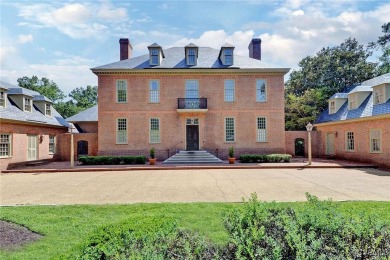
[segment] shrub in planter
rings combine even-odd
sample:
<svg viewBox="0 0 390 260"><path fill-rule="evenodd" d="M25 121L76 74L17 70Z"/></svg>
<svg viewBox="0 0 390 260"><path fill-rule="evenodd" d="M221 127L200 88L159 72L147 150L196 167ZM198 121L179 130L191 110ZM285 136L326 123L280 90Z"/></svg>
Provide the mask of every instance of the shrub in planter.
<svg viewBox="0 0 390 260"><path fill-rule="evenodd" d="M81 156L83 157L79 157L78 161L82 163L84 165L109 165L128 164L145 164L146 162L146 157L144 156Z"/></svg>
<svg viewBox="0 0 390 260"><path fill-rule="evenodd" d="M240 156L239 159L241 163L258 163L277 162L290 162L292 157L291 155L287 154L272 154L268 155L254 154L244 154Z"/></svg>

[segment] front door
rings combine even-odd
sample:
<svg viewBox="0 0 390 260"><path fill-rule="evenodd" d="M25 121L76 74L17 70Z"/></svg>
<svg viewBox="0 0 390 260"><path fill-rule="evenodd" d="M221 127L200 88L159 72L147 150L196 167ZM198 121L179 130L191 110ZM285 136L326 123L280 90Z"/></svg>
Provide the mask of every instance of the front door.
<svg viewBox="0 0 390 260"><path fill-rule="evenodd" d="M327 133L326 136L326 155L334 155L334 134L332 133Z"/></svg>
<svg viewBox="0 0 390 260"><path fill-rule="evenodd" d="M77 155L79 156L84 155L88 155L88 142L83 140L77 142Z"/></svg>
<svg viewBox="0 0 390 260"><path fill-rule="evenodd" d="M187 125L186 128L186 150L199 150L199 125Z"/></svg>
<svg viewBox="0 0 390 260"><path fill-rule="evenodd" d="M38 144L37 139L38 141L38 136L34 135L28 135L28 147L27 156L27 160L37 160L38 158Z"/></svg>

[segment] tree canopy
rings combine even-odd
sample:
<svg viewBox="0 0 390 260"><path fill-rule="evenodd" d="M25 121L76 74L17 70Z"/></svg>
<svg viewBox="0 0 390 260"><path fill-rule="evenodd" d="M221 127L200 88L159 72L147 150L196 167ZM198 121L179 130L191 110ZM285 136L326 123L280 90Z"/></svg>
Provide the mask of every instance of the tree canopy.
<svg viewBox="0 0 390 260"><path fill-rule="evenodd" d="M389 22L382 25L382 31L385 35L378 37L378 38L376 42L370 42L369 47L376 49L380 49L382 50L382 54L379 58L379 63L377 69L377 75L381 75L390 72L390 22Z"/></svg>
<svg viewBox="0 0 390 260"><path fill-rule="evenodd" d="M97 86L91 86L89 85L85 88L79 87L71 91L68 97L72 98L68 101L64 101L65 95L58 87L56 83L46 78L38 79L37 75L30 78L25 76L17 79L19 86L36 91L52 100L54 108L65 118L72 116L80 112L97 104Z"/></svg>
<svg viewBox="0 0 390 260"><path fill-rule="evenodd" d="M313 122L318 115L327 107L327 101L334 93L339 92L348 87L373 77L375 73L376 64L366 61L372 53L354 38L348 38L338 46L322 48L315 56L308 56L299 62L300 69L293 71L285 85L285 94L286 130L305 130L305 125L310 122Z"/></svg>
<svg viewBox="0 0 390 260"><path fill-rule="evenodd" d="M50 80L44 77L40 79L36 76L32 76L31 78L30 78L26 76L17 79L18 85L21 87L32 90L38 92L43 95L50 99L55 103L62 100L65 96L63 92L60 88L58 88L57 84Z"/></svg>

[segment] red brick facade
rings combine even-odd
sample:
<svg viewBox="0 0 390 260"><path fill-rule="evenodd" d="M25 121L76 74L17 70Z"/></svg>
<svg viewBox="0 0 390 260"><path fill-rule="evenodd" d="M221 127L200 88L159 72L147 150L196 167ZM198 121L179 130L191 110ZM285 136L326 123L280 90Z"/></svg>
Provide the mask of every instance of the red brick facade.
<svg viewBox="0 0 390 260"><path fill-rule="evenodd" d="M283 80L284 72L275 73L257 72L242 72L238 70L230 69L216 73L211 70L194 72L190 71L186 72L172 70L168 73L162 72L131 72L122 74L116 73L105 74L101 72L98 76L99 88L99 114L98 133L99 137L98 154L139 154L148 155L148 150L153 146L156 150L156 156L160 159L165 159L176 150L186 150L186 118L199 118L199 149L216 153L218 148L218 156L225 159L229 147L234 145L237 156L243 153L285 153L284 110L284 84ZM185 80L199 80L199 97L207 98L208 112L178 112L178 98L185 98ZM127 132L128 144L116 144L116 122L118 118L126 118L128 122L128 128ZM161 142L151 144L149 140L150 118L160 118L160 134ZM128 98L127 103L116 103L116 80L126 80L128 88L127 92ZM149 103L149 80L159 80L160 86L160 103ZM265 117L267 126L267 142L257 142L256 136L257 126L257 117ZM267 102L256 102L256 79L267 80ZM225 79L233 79L235 83L235 102L224 102L224 83ZM235 119L235 142L225 142L225 117L231 117Z"/></svg>
<svg viewBox="0 0 390 260"><path fill-rule="evenodd" d="M308 154L308 132L306 131L287 131L285 132L286 144L286 153L295 156L296 150L295 143L296 139L300 139L299 138L304 140L304 154L307 158ZM320 136L317 131L312 131L311 134L312 156L317 158L320 154L319 146L320 142Z"/></svg>
<svg viewBox="0 0 390 260"><path fill-rule="evenodd" d="M97 155L98 145L98 137L97 133L83 133L81 134L74 134L74 152L75 160L78 156L78 142L80 141L84 141L88 142L88 155L94 156ZM69 133L65 133L67 134L62 134L58 136L58 143L60 144L57 151L58 157L59 160L63 160L66 161L70 160L71 152L71 138Z"/></svg>
<svg viewBox="0 0 390 260"><path fill-rule="evenodd" d="M11 134L11 156L9 157L0 158L0 170L5 170L9 166L7 165L22 162L28 161L27 155L28 143L28 135L36 136L37 140L37 160L47 159L51 159L56 156L59 142L58 141L58 135L67 131L67 128L61 127L51 127L40 125L29 125L20 123L12 122L6 122L2 121L0 124L0 134ZM49 152L49 136L55 136L55 154Z"/></svg>
<svg viewBox="0 0 390 260"><path fill-rule="evenodd" d="M319 148L321 156L331 156L351 160L374 163L384 167L390 167L390 114L378 117L371 117L367 119L352 120L351 122L346 121L329 124L320 124L316 126L319 133L320 139ZM370 152L370 129L381 129L381 152ZM353 132L354 140L354 151L346 151L346 132ZM332 154L327 154L327 135L333 135L334 141Z"/></svg>

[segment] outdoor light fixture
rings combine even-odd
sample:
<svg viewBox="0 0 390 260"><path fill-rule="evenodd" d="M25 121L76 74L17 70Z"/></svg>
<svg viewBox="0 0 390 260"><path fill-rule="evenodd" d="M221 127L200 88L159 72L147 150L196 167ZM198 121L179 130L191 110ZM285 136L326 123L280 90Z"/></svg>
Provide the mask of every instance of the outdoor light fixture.
<svg viewBox="0 0 390 260"><path fill-rule="evenodd" d="M75 127L71 122L69 125L68 131L71 135L71 143L70 141L71 148L70 146L71 150L70 160L71 168L75 167L74 166L74 144L73 135L75 128Z"/></svg>
<svg viewBox="0 0 390 260"><path fill-rule="evenodd" d="M312 161L312 157L311 144L311 133L313 129L313 125L309 122L306 126L306 127L308 134L308 165L311 165Z"/></svg>

